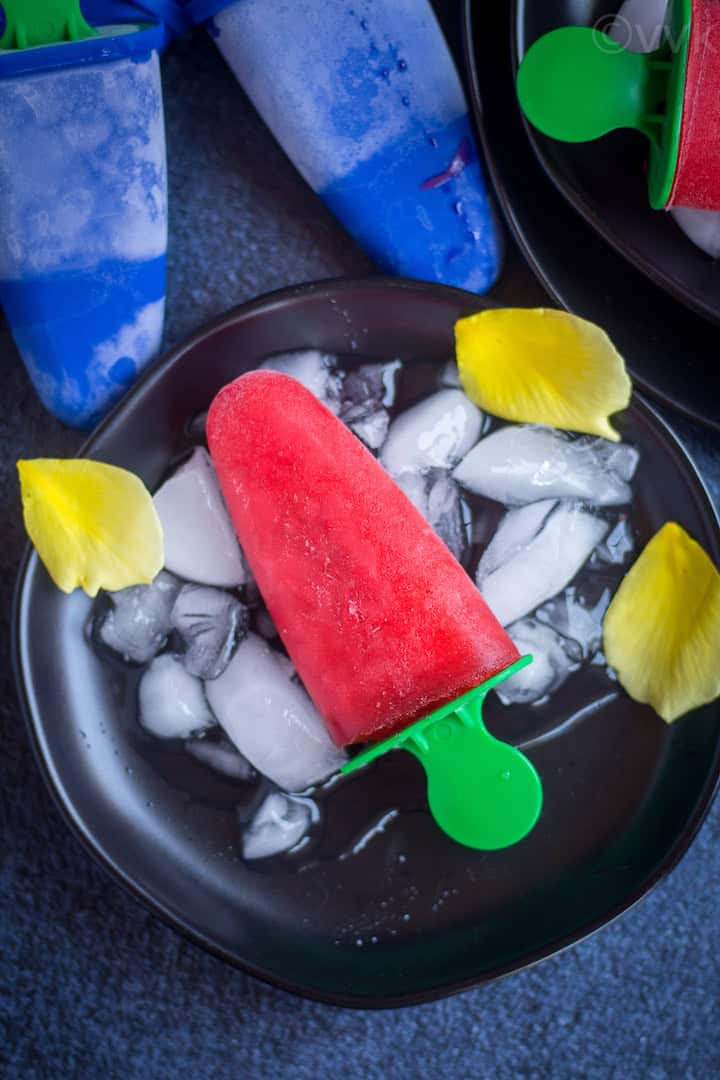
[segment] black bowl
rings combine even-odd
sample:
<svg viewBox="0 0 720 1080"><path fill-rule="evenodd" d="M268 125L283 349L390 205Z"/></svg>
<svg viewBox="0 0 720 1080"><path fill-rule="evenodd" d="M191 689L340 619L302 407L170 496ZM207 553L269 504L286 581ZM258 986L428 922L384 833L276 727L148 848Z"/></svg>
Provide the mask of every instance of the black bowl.
<svg viewBox="0 0 720 1080"><path fill-rule="evenodd" d="M672 303L644 276L608 246L570 207L547 177L530 148L514 90L510 15L506 5L484 5L481 18L474 0L464 0L464 32L471 96L484 150L485 159L509 225L534 271L557 304L606 328L626 359L636 384L656 399L720 430L720 365L717 361L717 328L680 305Z"/></svg>
<svg viewBox="0 0 720 1080"><path fill-rule="evenodd" d="M547 138L527 123L529 138L543 168L564 197L611 246L659 287L681 302L715 323L720 323L720 263L698 248L683 233L668 213L652 210L649 205L645 175L647 140L637 132L617 131L600 140L582 144L570 144ZM516 0L514 13L515 31L515 66L535 40L551 30L568 25L594 26L605 17L612 16L621 5L607 0Z"/></svg>
<svg viewBox="0 0 720 1080"><path fill-rule="evenodd" d="M484 854L455 845L436 828L427 813L420 767L408 754L392 754L331 790L322 839L310 853L245 864L238 854L237 787L194 762L182 749L147 737L136 722L134 680L98 659L83 637L90 601L80 593L67 597L54 588L34 553L28 551L20 573L14 616L14 659L19 691L37 760L68 823L102 864L169 923L223 958L282 987L340 1005L376 1007L418 1002L462 990L528 965L585 936L636 902L671 868L687 848L709 807L720 769L720 705L707 706L669 728L648 708L632 703L599 667L576 673L546 707L524 709L487 702L490 728L521 743L544 777L545 807L539 825L525 841L505 851ZM455 319L483 307L477 296L397 279L324 283L286 290L243 306L209 326L155 365L92 436L81 453L135 470L151 488L192 442L193 421L223 384L271 352L305 345L379 358L400 355L414 373L452 354ZM717 560L720 554L717 522L698 475L669 431L644 403L636 399L618 423L624 435L638 446L643 457L631 521L641 544L669 517L683 523ZM350 858L336 859L391 807L402 808L393 824Z"/></svg>

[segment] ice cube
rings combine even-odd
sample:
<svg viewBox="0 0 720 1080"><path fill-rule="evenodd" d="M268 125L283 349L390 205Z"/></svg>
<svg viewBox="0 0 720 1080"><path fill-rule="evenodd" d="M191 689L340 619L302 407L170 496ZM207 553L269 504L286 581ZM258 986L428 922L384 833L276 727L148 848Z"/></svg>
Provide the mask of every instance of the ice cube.
<svg viewBox="0 0 720 1080"><path fill-rule="evenodd" d="M382 407L389 408L395 403L398 377L402 366L398 359L388 363L364 364L347 372L343 384L340 417L345 423L349 424L369 416Z"/></svg>
<svg viewBox="0 0 720 1080"><path fill-rule="evenodd" d="M606 468L620 479L629 483L633 479L639 463L639 453L635 447L624 443L613 443L603 439L597 439L592 442Z"/></svg>
<svg viewBox="0 0 720 1080"><path fill-rule="evenodd" d="M111 594L103 594L102 605L108 603L94 621L93 636L107 648L118 654L128 663L144 664L153 658L164 646L171 629L171 612L182 583L164 570L150 584L130 587Z"/></svg>
<svg viewBox="0 0 720 1080"><path fill-rule="evenodd" d="M458 486L444 470L430 480L427 496L427 520L457 559L461 560L468 544L472 525L471 513L469 508L462 498Z"/></svg>
<svg viewBox="0 0 720 1080"><path fill-rule="evenodd" d="M549 498L579 498L599 506L623 504L631 500L631 491L626 477L632 474L637 463L637 453L630 447L625 448L598 438L571 438L564 433L547 427L508 425L486 436L465 456L453 473L454 478L470 492L510 505L521 505Z"/></svg>
<svg viewBox="0 0 720 1080"><path fill-rule="evenodd" d="M627 518L621 518L604 540L596 549L593 559L603 563L614 565L621 565L634 548L634 540L631 526Z"/></svg>
<svg viewBox="0 0 720 1080"><path fill-rule="evenodd" d="M211 460L205 448L196 448L190 458L159 488L154 497L154 503L162 524L164 539L166 568L181 577L201 584L230 587L241 585L247 580L245 564L232 523L224 503Z"/></svg>
<svg viewBox="0 0 720 1080"><path fill-rule="evenodd" d="M708 210L680 207L675 207L669 211L678 226L694 244L714 259L720 257L720 213L716 210Z"/></svg>
<svg viewBox="0 0 720 1080"><path fill-rule="evenodd" d="M438 382L439 387L446 388L461 389L459 374L457 363L454 359L449 359L441 370Z"/></svg>
<svg viewBox="0 0 720 1080"><path fill-rule="evenodd" d="M625 0L619 10L606 30L611 38L630 51L644 53L656 50L660 43L669 0Z"/></svg>
<svg viewBox="0 0 720 1080"><path fill-rule="evenodd" d="M265 605L261 603L254 613L254 626L258 633L264 638L269 641L276 639L279 635L276 627Z"/></svg>
<svg viewBox="0 0 720 1080"><path fill-rule="evenodd" d="M518 553L524 551L537 536L551 513L557 505L557 500L544 500L508 511L501 520L495 533L483 553L477 571L477 581L483 580Z"/></svg>
<svg viewBox="0 0 720 1080"><path fill-rule="evenodd" d="M381 448L387 436L390 420L387 410L381 408L370 414L349 424L350 429L361 439L369 449L377 451Z"/></svg>
<svg viewBox="0 0 720 1080"><path fill-rule="evenodd" d="M189 673L205 680L217 678L227 666L237 643L247 631L249 616L247 608L233 595L223 590L207 586L185 585L179 592L171 613L171 623L182 639L185 649L181 659Z"/></svg>
<svg viewBox="0 0 720 1080"><path fill-rule="evenodd" d="M384 443L390 423L388 408L394 404L396 393L398 375L402 365L399 359L388 363L364 364L349 371L344 378L339 416L370 449L377 451Z"/></svg>
<svg viewBox="0 0 720 1080"><path fill-rule="evenodd" d="M536 612L536 620L551 627L564 638L572 641L577 644L583 659L591 658L600 648L602 638L602 621L609 604L611 596L609 587L603 590L600 597L594 605L587 604L577 592L576 588L571 586L560 595L543 604Z"/></svg>
<svg viewBox="0 0 720 1080"><path fill-rule="evenodd" d="M391 475L397 476L406 471L451 467L463 457L479 438L484 420L483 415L461 390L444 389L439 391L402 413L392 422L380 456L381 462Z"/></svg>
<svg viewBox="0 0 720 1080"><path fill-rule="evenodd" d="M178 658L168 653L157 657L143 673L139 686L139 721L143 728L151 734L161 738L187 738L212 726L216 722L204 693L201 681L188 673Z"/></svg>
<svg viewBox="0 0 720 1080"><path fill-rule="evenodd" d="M261 365L262 369L282 372L295 378L314 394L336 414L339 414L343 376L336 368L337 358L333 355L313 349L305 349L275 355L267 358Z"/></svg>
<svg viewBox="0 0 720 1080"><path fill-rule="evenodd" d="M427 519L428 515L428 481L425 475L416 471L408 471L400 474L396 479L397 484L420 513Z"/></svg>
<svg viewBox="0 0 720 1080"><path fill-rule="evenodd" d="M578 503L560 502L546 517L539 531L525 546L510 546L506 548L507 558L489 572L487 566L495 564L495 555L484 565L479 563L476 582L484 598L503 626L512 624L564 589L572 580L608 531L608 523L587 511ZM507 534L518 534L514 525L501 522L498 532L504 528ZM510 510L507 514L519 514L518 510Z"/></svg>
<svg viewBox="0 0 720 1080"><path fill-rule="evenodd" d="M606 671L607 676L613 681L617 681L617 677L613 669L607 667L607 661L604 653L602 650L598 650L592 658L591 663L592 666L606 667Z"/></svg>
<svg viewBox="0 0 720 1080"><path fill-rule="evenodd" d="M279 666L280 665L285 673L287 678L292 680L298 683L298 685L302 685L299 681L295 667L289 656L285 653L278 650L273 652Z"/></svg>
<svg viewBox="0 0 720 1080"><path fill-rule="evenodd" d="M250 780L257 774L250 764L227 739L216 740L209 738L192 739L186 743L186 751L197 760L215 771L234 779L243 780Z"/></svg>
<svg viewBox="0 0 720 1080"><path fill-rule="evenodd" d="M206 684L206 691L211 707L229 738L254 767L281 787L291 791L303 790L335 772L346 759L345 753L332 742L323 722L304 690L289 678L286 661L260 637L250 632L240 644L232 660L220 677Z"/></svg>
<svg viewBox="0 0 720 1080"><path fill-rule="evenodd" d="M520 670L498 686L497 693L503 704L538 704L561 685L573 671L577 670L580 665L579 651L574 651L571 644L552 629L532 618L525 618L508 627L508 633L521 654L532 653L533 662Z"/></svg>
<svg viewBox="0 0 720 1080"><path fill-rule="evenodd" d="M268 795L243 833L242 844L243 857L248 860L262 858L281 853L295 847L309 831L312 824L319 817L316 805L310 799L287 795L280 792L273 792Z"/></svg>
<svg viewBox="0 0 720 1080"><path fill-rule="evenodd" d="M461 559L470 540L472 527L472 516L470 508L462 498L460 490L453 480L448 476L447 471L438 469L426 474L418 472L403 472L395 479L398 485L450 549L457 559Z"/></svg>

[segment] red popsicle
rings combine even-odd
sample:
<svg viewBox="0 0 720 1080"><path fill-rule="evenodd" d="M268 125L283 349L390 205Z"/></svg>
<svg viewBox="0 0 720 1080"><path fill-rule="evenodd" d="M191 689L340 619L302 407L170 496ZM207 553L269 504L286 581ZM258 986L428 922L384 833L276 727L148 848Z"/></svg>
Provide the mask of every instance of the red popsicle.
<svg viewBox="0 0 720 1080"><path fill-rule="evenodd" d="M720 0L693 0L689 34L687 65L683 97L679 145L672 188L666 205L713 210L720 210Z"/></svg>
<svg viewBox="0 0 720 1080"><path fill-rule="evenodd" d="M242 546L268 608L294 664L336 742L341 745L385 737L459 697L519 660L519 653L453 555L367 449L313 394L290 376L270 371L254 371L242 376L219 392L210 409L207 425L208 442L222 490Z"/></svg>

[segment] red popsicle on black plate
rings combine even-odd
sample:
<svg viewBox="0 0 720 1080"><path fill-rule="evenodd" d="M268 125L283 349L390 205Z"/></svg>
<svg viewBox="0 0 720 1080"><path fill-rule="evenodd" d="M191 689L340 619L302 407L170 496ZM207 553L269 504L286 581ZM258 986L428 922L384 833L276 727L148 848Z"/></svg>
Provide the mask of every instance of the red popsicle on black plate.
<svg viewBox="0 0 720 1080"><path fill-rule="evenodd" d="M371 453L312 393L291 377L270 370L246 373L219 392L211 407L207 424L208 444L241 545L286 648L335 741L341 745L384 739L348 764L348 772L389 749L403 747L420 759L428 774L428 798L434 818L454 839L479 848L503 847L517 841L533 827L540 811L542 791L535 769L519 751L491 737L481 722L481 703L490 688L526 663L459 563Z"/></svg>

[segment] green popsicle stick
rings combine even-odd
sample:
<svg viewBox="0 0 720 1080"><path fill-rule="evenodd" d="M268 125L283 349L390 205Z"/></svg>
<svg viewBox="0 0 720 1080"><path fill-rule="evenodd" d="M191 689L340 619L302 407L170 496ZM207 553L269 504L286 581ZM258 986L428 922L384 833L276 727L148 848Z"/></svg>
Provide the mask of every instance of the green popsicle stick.
<svg viewBox="0 0 720 1080"><path fill-rule="evenodd" d="M669 199L677 165L692 14L692 0L675 0L672 10L672 22L659 49L651 53L629 52L600 30L575 26L558 29L538 39L527 52L518 70L517 91L521 107L528 120L544 134L565 142L583 142L593 140L619 128L630 128L642 132L650 142L649 191L651 206L662 209Z"/></svg>
<svg viewBox="0 0 720 1080"><path fill-rule="evenodd" d="M96 36L96 31L88 25L81 13L79 0L0 0L5 16L5 29L0 41L0 50L23 49L83 39Z"/></svg>
<svg viewBox="0 0 720 1080"><path fill-rule="evenodd" d="M502 672L438 710L350 760L341 770L347 775L390 750L403 749L413 754L426 770L428 802L432 816L441 829L459 843L479 850L493 850L508 847L525 837L538 821L543 799L541 781L532 763L517 749L493 737L485 728L482 718L482 706L488 691L531 662L532 656L524 656Z"/></svg>

